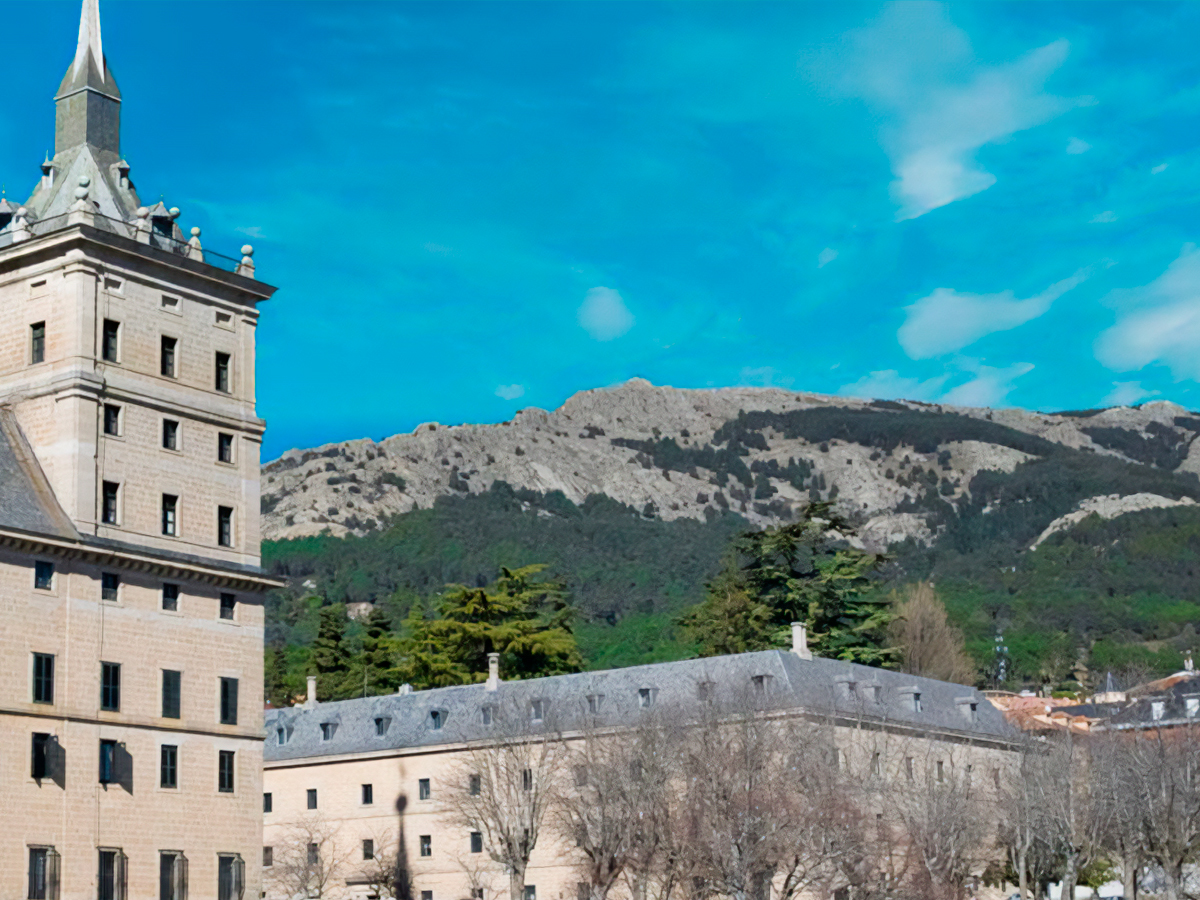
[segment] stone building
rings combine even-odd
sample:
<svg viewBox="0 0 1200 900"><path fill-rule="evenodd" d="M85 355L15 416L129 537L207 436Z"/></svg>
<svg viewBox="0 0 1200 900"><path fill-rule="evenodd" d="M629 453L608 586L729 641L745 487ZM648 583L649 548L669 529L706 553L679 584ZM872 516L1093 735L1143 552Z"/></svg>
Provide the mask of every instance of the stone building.
<svg viewBox="0 0 1200 900"><path fill-rule="evenodd" d="M812 656L797 625L792 652L770 651L508 682L501 681L495 669L486 683L318 704L311 678L308 701L298 707L267 711L264 756L264 889L271 900L304 894L298 883L308 877L308 896L374 898L392 893L381 881L380 863L399 868L414 900L506 900L512 888L501 866L491 859L485 829L464 825L455 793L480 791L478 768L492 741L537 741L552 721L556 741L578 749L590 734L632 735L649 714L671 727L695 721L705 708L718 706L722 715L737 718L742 711L798 725L797 736L824 734L829 744L806 743L805 753L833 761L849 793L865 786L883 795L922 785L974 784L975 795L992 798L1019 738L997 709L974 688ZM547 823L535 847L521 892L527 900L574 900L590 896L575 843ZM867 830L885 811L864 792ZM528 790L539 776L523 771L521 788ZM834 889L814 896L844 896ZM611 896L630 897L624 886Z"/></svg>
<svg viewBox="0 0 1200 900"><path fill-rule="evenodd" d="M43 162L37 187L21 207L0 199L0 586L0 776L7 812L0 820L0 897L75 900L201 896L226 900L259 894L263 592L274 584L259 569L259 453L264 424L255 414L254 353L258 305L276 290L255 279L251 247L230 260L203 249L197 228L186 239L177 223L179 210L141 202L120 149L121 94L103 53L97 0L84 0L76 51L55 97L55 154Z"/></svg>

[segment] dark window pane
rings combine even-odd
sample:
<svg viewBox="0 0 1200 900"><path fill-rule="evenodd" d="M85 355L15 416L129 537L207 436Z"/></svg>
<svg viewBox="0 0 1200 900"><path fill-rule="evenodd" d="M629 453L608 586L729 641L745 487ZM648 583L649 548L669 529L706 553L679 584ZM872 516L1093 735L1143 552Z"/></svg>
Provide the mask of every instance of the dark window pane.
<svg viewBox="0 0 1200 900"><path fill-rule="evenodd" d="M118 362L119 332L120 326L118 322L111 320L105 320L103 324L102 349L102 359L107 362Z"/></svg>
<svg viewBox="0 0 1200 900"><path fill-rule="evenodd" d="M219 432L218 437L218 461L224 463L233 463L233 435Z"/></svg>
<svg viewBox="0 0 1200 900"><path fill-rule="evenodd" d="M28 895L29 900L51 900L56 892L56 872L52 872L57 855L51 848L41 847L30 847L29 852Z"/></svg>
<svg viewBox="0 0 1200 900"><path fill-rule="evenodd" d="M374 844L373 839L364 839L362 842L362 858L365 860L370 860L374 859Z"/></svg>
<svg viewBox="0 0 1200 900"><path fill-rule="evenodd" d="M470 853L482 853L482 836L481 832L472 832L470 836Z"/></svg>
<svg viewBox="0 0 1200 900"><path fill-rule="evenodd" d="M273 796L271 792L265 792L263 795L263 813L269 813L273 811Z"/></svg>
<svg viewBox="0 0 1200 900"><path fill-rule="evenodd" d="M162 375L168 377L175 377L176 373L176 355L177 339L164 336L161 341L161 363L160 370Z"/></svg>
<svg viewBox="0 0 1200 900"><path fill-rule="evenodd" d="M307 789L307 808L313 810L318 808L318 794L317 789Z"/></svg>
<svg viewBox="0 0 1200 900"><path fill-rule="evenodd" d="M162 609L168 611L178 611L179 586L177 584L167 583L162 584Z"/></svg>
<svg viewBox="0 0 1200 900"><path fill-rule="evenodd" d="M99 783L108 784L116 781L115 774L116 752L117 742L113 740L101 740L99 747Z"/></svg>
<svg viewBox="0 0 1200 900"><path fill-rule="evenodd" d="M160 787L173 789L177 787L178 769L178 747L174 745L164 745L160 748Z"/></svg>
<svg viewBox="0 0 1200 900"><path fill-rule="evenodd" d="M102 662L101 697L101 709L108 711L118 711L120 706L120 664Z"/></svg>
<svg viewBox="0 0 1200 900"><path fill-rule="evenodd" d="M181 672L173 670L162 670L162 706L161 717L179 719L181 714Z"/></svg>
<svg viewBox="0 0 1200 900"><path fill-rule="evenodd" d="M219 545L228 547L232 545L232 522L233 512L232 508L222 506L218 508L218 541Z"/></svg>
<svg viewBox="0 0 1200 900"><path fill-rule="evenodd" d="M177 496L164 494L162 498L162 534L174 537L177 533L177 508L178 500Z"/></svg>
<svg viewBox="0 0 1200 900"><path fill-rule="evenodd" d="M117 525L119 487L119 483L104 481L102 488L102 523Z"/></svg>
<svg viewBox="0 0 1200 900"><path fill-rule="evenodd" d="M430 799L431 792L429 779L425 778L423 779L419 779L418 785L419 791L419 800L426 800Z"/></svg>
<svg viewBox="0 0 1200 900"><path fill-rule="evenodd" d="M33 653L33 702L50 704L54 703L54 656L50 654Z"/></svg>
<svg viewBox="0 0 1200 900"><path fill-rule="evenodd" d="M45 358L45 322L41 322L31 325L31 353L30 355L31 363L35 364L43 362Z"/></svg>
<svg viewBox="0 0 1200 900"><path fill-rule="evenodd" d="M33 733L32 741L31 777L37 780L48 778L49 769L49 750L51 735L47 733Z"/></svg>
<svg viewBox="0 0 1200 900"><path fill-rule="evenodd" d="M112 404L105 404L104 409L104 434L118 437L120 433L120 407Z"/></svg>
<svg viewBox="0 0 1200 900"><path fill-rule="evenodd" d="M38 560L35 564L35 588L42 590L52 590L53 586L54 567L53 563Z"/></svg>
<svg viewBox="0 0 1200 900"><path fill-rule="evenodd" d="M221 677L220 682L220 724L237 725L238 696L238 679Z"/></svg>
<svg viewBox="0 0 1200 900"><path fill-rule="evenodd" d="M220 596L220 618L228 620L233 620L235 616L237 601L236 595L231 593L222 593Z"/></svg>
<svg viewBox="0 0 1200 900"><path fill-rule="evenodd" d="M119 588L120 580L118 575L114 573L102 573L101 578L101 599L107 601L117 601L119 597Z"/></svg>
<svg viewBox="0 0 1200 900"><path fill-rule="evenodd" d="M215 386L216 390L226 393L230 393L230 355L226 353L216 352L215 379Z"/></svg>
<svg viewBox="0 0 1200 900"><path fill-rule="evenodd" d="M234 767L235 755L234 751L219 751L218 789L222 792L234 792Z"/></svg>
<svg viewBox="0 0 1200 900"><path fill-rule="evenodd" d="M421 835L419 838L419 852L421 857L431 857L432 853L431 835Z"/></svg>
<svg viewBox="0 0 1200 900"><path fill-rule="evenodd" d="M179 448L178 436L179 428L179 423L174 420L164 419L163 423L162 446L166 449L177 451Z"/></svg>
<svg viewBox="0 0 1200 900"><path fill-rule="evenodd" d="M364 784L361 786L362 790L362 805L369 805L373 804L373 784Z"/></svg>

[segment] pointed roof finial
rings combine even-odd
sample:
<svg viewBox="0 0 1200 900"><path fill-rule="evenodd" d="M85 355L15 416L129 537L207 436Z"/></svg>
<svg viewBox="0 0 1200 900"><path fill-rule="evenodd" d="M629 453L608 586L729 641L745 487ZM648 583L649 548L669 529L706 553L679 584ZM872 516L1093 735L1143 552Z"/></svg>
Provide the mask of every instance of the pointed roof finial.
<svg viewBox="0 0 1200 900"><path fill-rule="evenodd" d="M73 77L78 75L81 70L86 70L88 53L92 56L102 81L106 79L105 65L102 44L99 11L99 0L83 0L77 48L72 70Z"/></svg>

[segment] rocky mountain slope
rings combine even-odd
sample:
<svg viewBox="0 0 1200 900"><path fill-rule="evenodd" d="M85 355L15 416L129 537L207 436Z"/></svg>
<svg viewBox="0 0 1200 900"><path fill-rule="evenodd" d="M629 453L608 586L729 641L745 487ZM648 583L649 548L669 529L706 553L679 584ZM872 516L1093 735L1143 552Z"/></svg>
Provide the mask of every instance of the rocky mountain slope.
<svg viewBox="0 0 1200 900"><path fill-rule="evenodd" d="M335 536L368 532L415 508L428 508L440 497L482 493L497 481L543 493L560 491L575 504L600 493L660 519L712 519L728 508L757 524L788 521L796 508L814 498L832 499L859 524L862 541L874 550L906 541L929 545L946 529L950 510L973 510L978 521L1005 506L1038 504L1057 491L1028 542L1046 528L1065 529L1084 515L1057 522L1077 509L1115 515L1200 496L1199 417L1170 402L1056 414L954 407L913 402L869 401L771 389L681 390L634 380L617 387L577 393L554 412L526 408L505 424L446 426L433 422L376 443L368 438L289 452L262 467L263 538L284 539L327 532ZM1055 468L1038 470L1037 464L1052 458ZM1020 468L1025 478L1009 477Z"/></svg>

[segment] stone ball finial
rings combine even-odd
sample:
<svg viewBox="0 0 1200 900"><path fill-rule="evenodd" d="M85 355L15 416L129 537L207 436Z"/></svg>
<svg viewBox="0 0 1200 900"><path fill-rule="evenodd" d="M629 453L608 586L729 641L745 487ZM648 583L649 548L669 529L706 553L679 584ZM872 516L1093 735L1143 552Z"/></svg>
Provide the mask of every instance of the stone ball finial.
<svg viewBox="0 0 1200 900"><path fill-rule="evenodd" d="M149 216L149 208L142 206L135 211L135 215L139 218L143 219Z"/></svg>
<svg viewBox="0 0 1200 900"><path fill-rule="evenodd" d="M177 218L180 214L180 209L177 207L173 207L168 210L169 216L173 219Z"/></svg>
<svg viewBox="0 0 1200 900"><path fill-rule="evenodd" d="M199 237L201 233L201 229L197 226L193 226L190 231L191 235L194 237Z"/></svg>
<svg viewBox="0 0 1200 900"><path fill-rule="evenodd" d="M80 187L88 187L90 184L90 178L85 175L79 177L78 183Z"/></svg>
<svg viewBox="0 0 1200 900"><path fill-rule="evenodd" d="M243 256L252 257L254 250L252 245L247 244L242 246L241 251Z"/></svg>
<svg viewBox="0 0 1200 900"><path fill-rule="evenodd" d="M20 218L25 218L27 215L27 208L23 206L18 208L16 215Z"/></svg>

